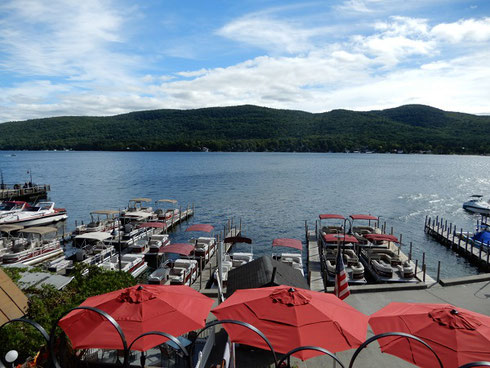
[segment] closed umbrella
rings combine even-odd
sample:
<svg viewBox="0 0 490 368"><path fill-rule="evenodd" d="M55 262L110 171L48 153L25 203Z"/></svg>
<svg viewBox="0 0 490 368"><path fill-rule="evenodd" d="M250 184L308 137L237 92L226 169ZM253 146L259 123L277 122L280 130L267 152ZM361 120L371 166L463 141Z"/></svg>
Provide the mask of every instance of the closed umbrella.
<svg viewBox="0 0 490 368"><path fill-rule="evenodd" d="M282 285L274 287L238 290L211 312L220 320L233 319L249 323L265 334L277 352L286 353L296 347L309 345L322 347L332 352L342 351L359 346L366 339L368 317L331 294L321 293ZM251 331L240 326L225 323L224 327L227 331L232 341L261 348L268 349L267 345L261 338ZM304 360L322 354L317 351L301 351L294 355Z"/></svg>
<svg viewBox="0 0 490 368"><path fill-rule="evenodd" d="M106 312L118 322L122 329L129 345L135 338L144 333L152 331L162 331L178 337L187 332L204 327L206 318L214 301L185 285L138 285L132 287L88 298L80 305L94 307ZM75 310L60 320L59 325L67 335L75 349L91 348L114 349L123 349L123 345L114 328L107 320L98 314L87 310ZM145 351L166 341L162 336L150 335L139 339L133 346L134 350Z"/></svg>
<svg viewBox="0 0 490 368"><path fill-rule="evenodd" d="M447 304L399 303L393 302L370 316L369 322L375 334L387 332L404 332L415 336L425 341L437 354L445 367L458 367L466 363L477 361L490 361L490 317L474 312ZM401 337L389 337L378 340L382 351L399 357L420 367L433 367L438 365L432 353L421 344Z"/></svg>

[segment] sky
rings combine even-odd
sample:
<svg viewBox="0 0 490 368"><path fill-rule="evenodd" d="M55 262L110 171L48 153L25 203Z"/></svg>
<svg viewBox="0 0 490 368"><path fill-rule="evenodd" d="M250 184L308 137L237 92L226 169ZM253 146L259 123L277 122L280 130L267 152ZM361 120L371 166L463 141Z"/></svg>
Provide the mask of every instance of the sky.
<svg viewBox="0 0 490 368"><path fill-rule="evenodd" d="M183 109L250 104L275 108L320 112L341 109L363 111L390 108L406 104L424 104L446 110L478 114L490 114L490 0L347 0L316 1L262 0L143 0L1 0L0 5L0 122L69 115L105 116L140 110L163 109Z"/></svg>

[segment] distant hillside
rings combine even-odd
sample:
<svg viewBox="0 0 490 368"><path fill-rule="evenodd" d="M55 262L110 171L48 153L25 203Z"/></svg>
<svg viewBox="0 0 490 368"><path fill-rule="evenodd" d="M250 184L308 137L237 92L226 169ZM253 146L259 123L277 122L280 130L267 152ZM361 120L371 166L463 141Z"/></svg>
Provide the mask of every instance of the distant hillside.
<svg viewBox="0 0 490 368"><path fill-rule="evenodd" d="M486 154L490 152L490 116L479 116L444 111L423 105L409 105L378 111L361 112L338 110L316 114L299 111L273 109L249 105L232 107L220 107L190 110L163 110L143 111L108 117L57 117L0 124L0 149L7 150L27 149L122 150L195 151L206 147L212 151L283 151L316 152L366 150L377 152L390 152L394 151L415 152Z"/></svg>

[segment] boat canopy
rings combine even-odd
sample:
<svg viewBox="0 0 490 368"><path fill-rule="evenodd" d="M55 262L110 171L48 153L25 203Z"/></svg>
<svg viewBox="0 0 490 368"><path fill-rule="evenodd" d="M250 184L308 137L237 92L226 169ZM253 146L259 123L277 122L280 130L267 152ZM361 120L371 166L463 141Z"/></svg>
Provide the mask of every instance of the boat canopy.
<svg viewBox="0 0 490 368"><path fill-rule="evenodd" d="M23 226L19 225L11 224L13 225L1 225L0 227L0 231L2 232L9 233L11 232L20 230L24 228Z"/></svg>
<svg viewBox="0 0 490 368"><path fill-rule="evenodd" d="M370 241L387 241L399 243L399 241L397 237L393 235L385 234L367 234L363 237Z"/></svg>
<svg viewBox="0 0 490 368"><path fill-rule="evenodd" d="M192 225L185 230L187 232L193 231L200 232L210 232L215 229L214 228L212 225L206 224L196 224Z"/></svg>
<svg viewBox="0 0 490 368"><path fill-rule="evenodd" d="M161 222L146 222L139 224L139 226L141 229L142 227L147 228L167 228L167 226L165 223Z"/></svg>
<svg viewBox="0 0 490 368"><path fill-rule="evenodd" d="M238 236L233 236L235 237L228 237L224 239L224 242L227 243L233 243L231 244L237 243L241 243L252 244L252 239L250 238Z"/></svg>
<svg viewBox="0 0 490 368"><path fill-rule="evenodd" d="M320 214L319 217L321 219L338 219L345 220L345 217L339 214Z"/></svg>
<svg viewBox="0 0 490 368"><path fill-rule="evenodd" d="M370 215L362 214L355 214L348 216L353 220L373 220L377 221L379 220L378 217Z"/></svg>
<svg viewBox="0 0 490 368"><path fill-rule="evenodd" d="M23 233L37 234L42 235L50 233L56 232L59 230L55 227L46 227L42 226L44 227L32 227L21 230L20 232Z"/></svg>
<svg viewBox="0 0 490 368"><path fill-rule="evenodd" d="M174 243L176 244L172 244L162 247L159 251L159 253L173 253L187 256L194 251L194 247L192 244L184 243Z"/></svg>
<svg viewBox="0 0 490 368"><path fill-rule="evenodd" d="M346 234L345 236L342 234L323 234L323 238L326 242L331 243L341 242L344 243L358 243L358 240L354 236Z"/></svg>
<svg viewBox="0 0 490 368"><path fill-rule="evenodd" d="M284 238L278 238L273 240L272 246L282 246L297 249L301 251L302 251L303 246L301 241L296 239Z"/></svg>
<svg viewBox="0 0 490 368"><path fill-rule="evenodd" d="M482 196L484 195L471 195L471 197L480 198L484 197Z"/></svg>
<svg viewBox="0 0 490 368"><path fill-rule="evenodd" d="M140 198L129 199L131 200L129 201L136 202L151 202L151 199L150 198L142 197Z"/></svg>
<svg viewBox="0 0 490 368"><path fill-rule="evenodd" d="M91 214L109 215L112 215L119 214L119 211L115 210L95 210L97 211L92 211Z"/></svg>
<svg viewBox="0 0 490 368"><path fill-rule="evenodd" d="M86 233L75 236L75 239L88 239L102 241L110 238L113 236L109 233L105 232L90 232Z"/></svg>
<svg viewBox="0 0 490 368"><path fill-rule="evenodd" d="M171 199L161 199L156 202L158 202L173 203L174 204L178 202L177 200Z"/></svg>

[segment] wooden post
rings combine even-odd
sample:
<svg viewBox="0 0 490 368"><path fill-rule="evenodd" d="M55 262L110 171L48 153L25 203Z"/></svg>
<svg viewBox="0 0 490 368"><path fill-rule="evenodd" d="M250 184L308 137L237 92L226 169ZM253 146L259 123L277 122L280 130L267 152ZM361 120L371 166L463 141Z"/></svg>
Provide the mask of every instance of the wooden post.
<svg viewBox="0 0 490 368"><path fill-rule="evenodd" d="M469 239L469 232L467 232L466 241L465 248L465 252L467 252L468 243Z"/></svg>
<svg viewBox="0 0 490 368"><path fill-rule="evenodd" d="M424 231L426 231L428 220L428 215L426 215L425 218L424 227Z"/></svg>
<svg viewBox="0 0 490 368"><path fill-rule="evenodd" d="M381 232L386 233L386 221L384 221L383 227L383 231Z"/></svg>
<svg viewBox="0 0 490 368"><path fill-rule="evenodd" d="M199 262L200 278L200 291L202 288L202 270L203 272L202 267L202 257L199 257Z"/></svg>
<svg viewBox="0 0 490 368"><path fill-rule="evenodd" d="M400 249L402 245L402 234L400 234L399 244L398 249L398 257L400 254Z"/></svg>
<svg viewBox="0 0 490 368"><path fill-rule="evenodd" d="M425 252L423 252L422 259L422 268L425 264Z"/></svg>
<svg viewBox="0 0 490 368"><path fill-rule="evenodd" d="M391 229L390 234L393 235L393 226L391 226Z"/></svg>
<svg viewBox="0 0 490 368"><path fill-rule="evenodd" d="M235 227L234 226L234 217L232 217L231 220L231 228Z"/></svg>
<svg viewBox="0 0 490 368"><path fill-rule="evenodd" d="M463 231L462 233L462 228L461 228L459 237L458 242L458 248L460 248L461 241L462 235Z"/></svg>
<svg viewBox="0 0 490 368"><path fill-rule="evenodd" d="M479 255L478 260L479 258L479 262L480 264L482 252L483 244L479 247Z"/></svg>
<svg viewBox="0 0 490 368"><path fill-rule="evenodd" d="M441 262L439 259L438 263L437 274L437 281L439 284L440 278L440 270Z"/></svg>
<svg viewBox="0 0 490 368"><path fill-rule="evenodd" d="M240 232L241 235L242 231L242 220L240 217L240 221L239 225L240 227L239 226Z"/></svg>
<svg viewBox="0 0 490 368"><path fill-rule="evenodd" d="M212 264L211 259L210 257L208 264L209 262L209 280L213 279L212 278Z"/></svg>
<svg viewBox="0 0 490 368"><path fill-rule="evenodd" d="M473 256L473 248L474 244L472 241L471 246L471 253L469 259L470 257L470 261Z"/></svg>
<svg viewBox="0 0 490 368"><path fill-rule="evenodd" d="M415 275L417 278L418 266L418 259L416 259L415 262Z"/></svg>
<svg viewBox="0 0 490 368"><path fill-rule="evenodd" d="M426 278L426 265L424 264L422 265L423 275L423 281L425 284Z"/></svg>
<svg viewBox="0 0 490 368"><path fill-rule="evenodd" d="M410 244L409 257L409 261L411 261L412 257L412 248L413 244L411 240Z"/></svg>

